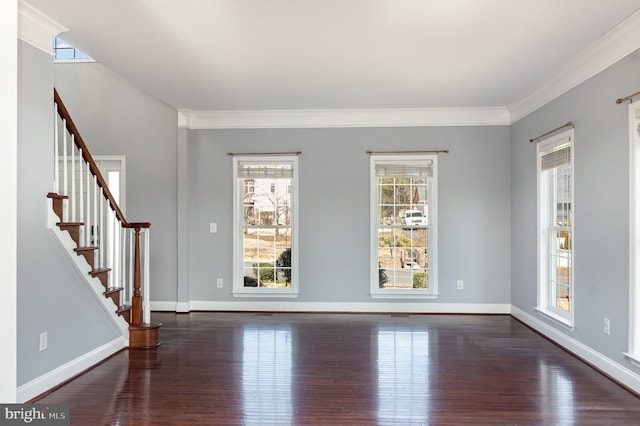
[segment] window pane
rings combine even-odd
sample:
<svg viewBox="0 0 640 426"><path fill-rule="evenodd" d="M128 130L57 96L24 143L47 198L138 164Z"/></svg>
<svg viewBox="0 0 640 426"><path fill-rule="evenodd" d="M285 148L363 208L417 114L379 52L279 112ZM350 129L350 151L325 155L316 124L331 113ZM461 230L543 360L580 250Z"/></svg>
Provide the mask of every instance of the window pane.
<svg viewBox="0 0 640 426"><path fill-rule="evenodd" d="M573 184L572 180L573 166L573 156L572 147L573 131L569 131L538 145L538 216L544 237L540 239L539 254L540 262L538 290L539 297L538 302L539 307L561 317L562 322L573 325L573 264L572 260L573 248Z"/></svg>
<svg viewBox="0 0 640 426"><path fill-rule="evenodd" d="M379 288L428 288L427 283L428 256L427 245L427 229L408 230L397 228L380 228L378 232Z"/></svg>
<svg viewBox="0 0 640 426"><path fill-rule="evenodd" d="M276 288L292 288L293 265L292 264L293 216L293 195L292 190L293 184L295 159L284 161L279 159L274 162L253 160L245 161L238 159L236 163L237 195L236 201L238 211L239 231L242 235L236 240L243 246L236 248L242 255L244 283L235 282L237 287Z"/></svg>
<svg viewBox="0 0 640 426"><path fill-rule="evenodd" d="M74 59L74 49L63 48L60 48L56 49L56 59Z"/></svg>
<svg viewBox="0 0 640 426"><path fill-rule="evenodd" d="M58 60L88 59L92 59L88 55L81 51L76 49L70 44L56 37L54 39L54 43L55 59Z"/></svg>
<svg viewBox="0 0 640 426"><path fill-rule="evenodd" d="M430 289L429 278L429 243L430 228L429 208L430 186L435 177L435 156L410 156L373 159L375 173L374 186L372 190L377 197L373 212L377 216L374 223L376 230L377 259L373 259L378 267L372 270L372 293L379 289L429 289L435 292L435 286Z"/></svg>
<svg viewBox="0 0 640 426"><path fill-rule="evenodd" d="M551 257L550 255L551 275L550 279L552 288L551 294L552 296L551 304L557 308L568 313L571 311L570 294L572 271L571 272L572 264L571 258L572 252L572 233L568 230L554 229L551 236L552 244Z"/></svg>
<svg viewBox="0 0 640 426"><path fill-rule="evenodd" d="M245 179L241 181L241 186L244 196L243 203L245 224L266 225L286 225L291 223L291 206L290 179Z"/></svg>

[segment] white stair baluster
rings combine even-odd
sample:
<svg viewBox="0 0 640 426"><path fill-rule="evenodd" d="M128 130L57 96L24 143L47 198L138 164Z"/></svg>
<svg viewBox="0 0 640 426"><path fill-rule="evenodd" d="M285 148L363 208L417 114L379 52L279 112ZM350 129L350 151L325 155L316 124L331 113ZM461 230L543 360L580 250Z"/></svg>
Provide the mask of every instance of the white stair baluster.
<svg viewBox="0 0 640 426"><path fill-rule="evenodd" d="M109 278L112 287L115 287L117 277L118 269L117 242L118 244L117 238L118 234L117 227L117 221L114 213L111 209L111 224L110 237L112 246L111 247L111 258L109 264L113 271L109 274Z"/></svg>
<svg viewBox="0 0 640 426"><path fill-rule="evenodd" d="M72 222L77 222L76 207L76 194L75 190L76 186L75 161L75 137L72 133L71 138L71 187L70 194L71 214L70 218Z"/></svg>
<svg viewBox="0 0 640 426"><path fill-rule="evenodd" d="M59 173L59 119L57 113L55 113L57 110L57 105L58 104L54 103L54 111L55 117L54 122L54 184L54 191L56 194L60 194Z"/></svg>
<svg viewBox="0 0 640 426"><path fill-rule="evenodd" d="M92 233L92 239L91 246L98 246L98 188L97 179L94 175L93 180L93 210ZM95 255L97 260L98 251L96 251Z"/></svg>
<svg viewBox="0 0 640 426"><path fill-rule="evenodd" d="M142 285L143 287L142 291L143 301L143 323L150 324L150 300L149 293L150 289L149 264L149 253L150 247L149 243L150 237L149 229L145 228L143 233L144 237L143 266L143 281Z"/></svg>
<svg viewBox="0 0 640 426"><path fill-rule="evenodd" d="M99 263L101 268L105 267L104 251L106 245L106 241L104 237L104 194L101 186L98 193L99 197L99 224L98 228L99 230L99 242L98 246L99 246L98 252L99 256Z"/></svg>
<svg viewBox="0 0 640 426"><path fill-rule="evenodd" d="M81 228L80 240L81 242L85 240L83 237L86 233L86 224L83 219L84 211L84 202L83 183L84 179L83 168L83 162L82 149L79 149L79 157L78 168L79 166L78 175L79 190L78 211L78 217L79 221L85 223Z"/></svg>
<svg viewBox="0 0 640 426"><path fill-rule="evenodd" d="M66 120L63 119L63 172L63 188L62 195L68 195L68 173L67 142ZM69 220L69 214L68 209L70 208L70 204L67 199L66 208L63 214L63 221L66 222Z"/></svg>
<svg viewBox="0 0 640 426"><path fill-rule="evenodd" d="M90 169L88 163L85 171L86 191L87 194L85 220L85 246L87 247L91 246L91 231L92 227L91 202L91 174Z"/></svg>
<svg viewBox="0 0 640 426"><path fill-rule="evenodd" d="M126 253L126 229L121 226L120 231L121 238L120 241L121 260L120 275L119 277L120 281L120 286L124 288L123 295L123 301L127 301L126 294L127 289L126 282L126 257L125 259Z"/></svg>
<svg viewBox="0 0 640 426"><path fill-rule="evenodd" d="M133 295L133 278L134 280L133 273L134 251L133 247L134 243L134 229L129 229L129 250L128 263L129 273L128 286L127 284L130 305Z"/></svg>

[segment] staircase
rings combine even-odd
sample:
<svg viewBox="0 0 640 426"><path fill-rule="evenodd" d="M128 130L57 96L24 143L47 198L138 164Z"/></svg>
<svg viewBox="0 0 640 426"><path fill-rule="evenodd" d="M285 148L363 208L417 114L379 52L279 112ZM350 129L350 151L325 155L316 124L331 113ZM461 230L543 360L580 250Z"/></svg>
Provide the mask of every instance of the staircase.
<svg viewBox="0 0 640 426"><path fill-rule="evenodd" d="M149 222L128 222L123 214L57 92L54 89L54 105L57 113L54 134L54 191L47 194L55 217L55 226L69 235L75 245L68 255L82 257L89 266L89 271L86 277L87 282L98 279L102 286L102 297L109 299L114 303L111 315L123 318L128 325L128 336L123 336L128 340L130 349L147 349L159 346L159 330L162 324L150 322L149 293Z"/></svg>

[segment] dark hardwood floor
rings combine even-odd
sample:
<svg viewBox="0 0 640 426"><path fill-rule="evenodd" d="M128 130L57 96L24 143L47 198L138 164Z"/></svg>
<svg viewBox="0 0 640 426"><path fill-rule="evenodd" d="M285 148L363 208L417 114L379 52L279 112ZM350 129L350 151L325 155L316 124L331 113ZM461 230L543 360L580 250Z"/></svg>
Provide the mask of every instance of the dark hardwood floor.
<svg viewBox="0 0 640 426"><path fill-rule="evenodd" d="M640 399L508 316L293 314L197 313L185 314L153 313L152 320L163 322L160 348L148 351L123 351L38 401L42 403L69 403L71 425L237 425L241 424L318 425L396 425L400 424L449 425L640 425Z"/></svg>

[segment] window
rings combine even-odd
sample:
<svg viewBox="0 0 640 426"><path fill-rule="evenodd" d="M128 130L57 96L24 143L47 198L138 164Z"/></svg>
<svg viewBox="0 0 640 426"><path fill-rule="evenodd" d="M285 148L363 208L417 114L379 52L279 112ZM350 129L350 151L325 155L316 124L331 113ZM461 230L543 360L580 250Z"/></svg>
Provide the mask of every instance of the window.
<svg viewBox="0 0 640 426"><path fill-rule="evenodd" d="M537 144L538 208L538 310L563 324L574 327L573 243L573 128Z"/></svg>
<svg viewBox="0 0 640 426"><path fill-rule="evenodd" d="M640 366L640 103L636 102L629 105L630 145L630 227L629 231L630 239L630 272L630 322L629 327L630 333L629 352L625 354L634 361L635 365Z"/></svg>
<svg viewBox="0 0 640 426"><path fill-rule="evenodd" d="M261 157L234 157L234 295L238 296L259 294L281 296L297 296L297 157L281 156Z"/></svg>
<svg viewBox="0 0 640 426"><path fill-rule="evenodd" d="M437 198L436 194L437 182L437 157L433 155L372 155L371 160L371 288L371 297L437 297Z"/></svg>
<svg viewBox="0 0 640 426"><path fill-rule="evenodd" d="M54 53L56 61L93 61L88 55L73 47L73 46L61 39L56 37L54 40Z"/></svg>

